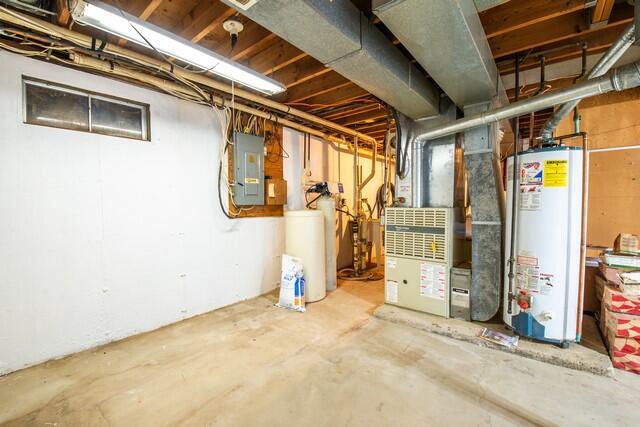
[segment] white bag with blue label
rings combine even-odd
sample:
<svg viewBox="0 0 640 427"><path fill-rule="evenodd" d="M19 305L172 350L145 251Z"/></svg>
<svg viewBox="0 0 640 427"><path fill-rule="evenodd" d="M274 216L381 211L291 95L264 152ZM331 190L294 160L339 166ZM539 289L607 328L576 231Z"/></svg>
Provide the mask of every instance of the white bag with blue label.
<svg viewBox="0 0 640 427"><path fill-rule="evenodd" d="M304 275L303 264L301 259L284 254L282 255L282 267L280 287L279 302L275 305L285 308L301 312L305 312Z"/></svg>

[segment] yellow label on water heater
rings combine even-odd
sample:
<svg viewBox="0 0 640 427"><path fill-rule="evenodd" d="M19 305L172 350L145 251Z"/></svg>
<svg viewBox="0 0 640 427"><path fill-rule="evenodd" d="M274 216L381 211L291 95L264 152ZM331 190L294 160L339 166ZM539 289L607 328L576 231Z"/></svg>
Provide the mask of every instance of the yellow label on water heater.
<svg viewBox="0 0 640 427"><path fill-rule="evenodd" d="M566 187L568 184L568 160L545 160L544 164L543 181L543 185L546 187Z"/></svg>

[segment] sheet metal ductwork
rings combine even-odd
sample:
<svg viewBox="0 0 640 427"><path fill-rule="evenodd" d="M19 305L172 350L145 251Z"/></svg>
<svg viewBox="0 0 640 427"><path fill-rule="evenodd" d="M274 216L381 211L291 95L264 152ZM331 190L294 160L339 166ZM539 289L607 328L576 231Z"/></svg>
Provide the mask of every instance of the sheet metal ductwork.
<svg viewBox="0 0 640 427"><path fill-rule="evenodd" d="M486 110L491 102L495 105L508 104L506 93L499 77L496 66L473 0L373 0L373 11L402 43L455 103L464 110L466 115L476 111L480 108ZM486 126L464 133L464 150L472 215L472 253L471 316L473 320L487 320L494 316L499 308L502 278L501 272L502 224L502 183L497 177L499 168L494 156L497 126ZM438 147L447 136L439 137L414 142L413 158L414 176L412 183L412 202L414 206L429 206L436 201L423 196L432 192L427 186L437 188L439 184L429 179L433 172L420 158L420 154L429 154L428 146ZM447 124L456 121L454 115L447 118ZM412 136L425 133L417 130L417 123ZM431 130L442 126L430 126ZM451 133L448 138L456 138ZM415 170L420 177L415 177Z"/></svg>
<svg viewBox="0 0 640 427"><path fill-rule="evenodd" d="M402 43L451 99L461 108L472 104L488 102L498 95L501 104L509 103L505 91L502 86L489 44L473 0L373 0L372 10Z"/></svg>
<svg viewBox="0 0 640 427"><path fill-rule="evenodd" d="M439 98L437 89L349 0L259 0L246 9L239 7L236 1L222 0L229 5L237 9L249 18L292 44L379 98L412 119L422 118L438 114Z"/></svg>

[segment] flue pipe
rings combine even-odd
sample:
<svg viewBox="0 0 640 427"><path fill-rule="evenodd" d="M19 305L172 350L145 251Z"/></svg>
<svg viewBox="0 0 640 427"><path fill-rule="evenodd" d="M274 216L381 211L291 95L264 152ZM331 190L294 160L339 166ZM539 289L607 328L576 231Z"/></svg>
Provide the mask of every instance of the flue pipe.
<svg viewBox="0 0 640 427"><path fill-rule="evenodd" d="M587 79L591 79L599 77L605 74L622 56L626 51L635 41L635 24L630 24L624 31L614 44L608 49L587 75ZM580 98L566 103L560 106L546 122L540 132L540 136L543 141L551 141L554 131L561 121L573 111L580 101Z"/></svg>
<svg viewBox="0 0 640 427"><path fill-rule="evenodd" d="M163 61L138 53L126 48L110 43L105 43L101 51L105 53L130 60L140 65L157 69L167 73L172 73L182 78L207 87L230 94L233 90L235 96L264 106L332 130L353 137L357 136L360 140L375 143L375 139L365 134L308 113L237 87L232 89L231 85L216 80L202 73L188 71ZM91 49L95 44L95 38L70 30L13 10L0 6L0 21L6 22L44 34L62 39L87 49Z"/></svg>
<svg viewBox="0 0 640 427"><path fill-rule="evenodd" d="M534 97L499 108L458 120L444 126L427 131L417 135L416 140L423 143L427 141L432 140L480 126L486 125L554 106L560 104L614 91L621 91L640 86L640 60L627 65L622 66L603 76L582 82L559 91Z"/></svg>

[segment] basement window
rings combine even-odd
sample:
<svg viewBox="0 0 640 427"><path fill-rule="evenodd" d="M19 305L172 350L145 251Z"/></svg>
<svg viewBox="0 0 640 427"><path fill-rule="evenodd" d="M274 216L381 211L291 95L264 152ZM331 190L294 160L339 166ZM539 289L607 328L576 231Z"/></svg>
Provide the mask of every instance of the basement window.
<svg viewBox="0 0 640 427"><path fill-rule="evenodd" d="M35 79L23 78L24 123L59 128L148 141L149 139L149 109L148 105L73 88Z"/></svg>

